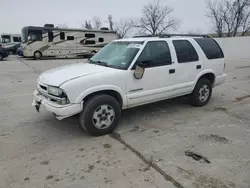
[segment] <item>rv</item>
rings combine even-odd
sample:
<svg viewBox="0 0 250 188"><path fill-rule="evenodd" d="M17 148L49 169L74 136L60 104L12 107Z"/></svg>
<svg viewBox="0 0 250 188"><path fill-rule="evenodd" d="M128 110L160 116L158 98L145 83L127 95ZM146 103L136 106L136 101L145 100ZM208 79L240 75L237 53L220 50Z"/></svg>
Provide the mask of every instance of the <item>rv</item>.
<svg viewBox="0 0 250 188"><path fill-rule="evenodd" d="M77 29L61 28L57 28L52 24L45 24L44 27L29 26L22 28L22 38L23 42L22 46L23 56L30 58L39 59L43 57L70 58L75 58L81 56L92 55L108 43L118 38L116 32L104 29L98 30Z"/></svg>
<svg viewBox="0 0 250 188"><path fill-rule="evenodd" d="M1 40L0 42L3 48L5 48L8 53L9 54L11 55L16 53L18 48L20 47L21 43L21 34L16 34L2 33L1 36Z"/></svg>

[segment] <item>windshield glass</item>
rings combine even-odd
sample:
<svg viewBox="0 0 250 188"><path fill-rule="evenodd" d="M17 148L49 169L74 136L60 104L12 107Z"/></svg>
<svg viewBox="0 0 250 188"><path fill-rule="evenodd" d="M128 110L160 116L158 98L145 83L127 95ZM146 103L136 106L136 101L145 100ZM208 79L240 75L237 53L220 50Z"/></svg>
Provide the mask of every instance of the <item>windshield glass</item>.
<svg viewBox="0 0 250 188"><path fill-rule="evenodd" d="M103 48L94 56L90 59L90 63L92 63L104 66L120 69L126 70L129 66L140 49L141 49L143 42L138 42L132 41L134 42L126 41L127 42L121 41L116 41L118 42L114 42L110 43Z"/></svg>
<svg viewBox="0 0 250 188"><path fill-rule="evenodd" d="M9 35L3 35L1 38L1 42L4 43L10 43L11 41L11 39Z"/></svg>

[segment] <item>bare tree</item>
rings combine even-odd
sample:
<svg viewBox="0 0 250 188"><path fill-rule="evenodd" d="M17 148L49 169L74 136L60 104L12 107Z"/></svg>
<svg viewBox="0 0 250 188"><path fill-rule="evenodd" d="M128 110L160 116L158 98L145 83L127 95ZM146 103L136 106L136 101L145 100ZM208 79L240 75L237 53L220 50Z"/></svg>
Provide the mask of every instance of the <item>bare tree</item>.
<svg viewBox="0 0 250 188"><path fill-rule="evenodd" d="M91 31L92 27L91 22L86 20L85 21L85 26L83 26L87 29L90 29Z"/></svg>
<svg viewBox="0 0 250 188"><path fill-rule="evenodd" d="M245 17L242 21L242 34L241 32L242 36L245 36L247 32L248 33L250 30L250 10L246 15L245 13Z"/></svg>
<svg viewBox="0 0 250 188"><path fill-rule="evenodd" d="M95 17L92 18L93 24L94 29L99 30L101 27L102 23L100 17L95 16Z"/></svg>
<svg viewBox="0 0 250 188"><path fill-rule="evenodd" d="M199 28L195 28L197 29L189 30L187 34L194 35L198 35L202 33L202 30Z"/></svg>
<svg viewBox="0 0 250 188"><path fill-rule="evenodd" d="M172 12L173 14L173 9L167 6L160 5L159 1L154 2L148 4L143 7L142 12L142 17L137 21L132 21L132 26L139 29L139 33L149 33L154 36L155 35L164 33L166 30L176 28L180 23L180 21L175 19L171 19L170 16Z"/></svg>
<svg viewBox="0 0 250 188"><path fill-rule="evenodd" d="M245 33L244 31L248 32L249 24L250 0L229 0L213 1L209 0L207 4L208 10L208 17L210 17L213 22L214 23L216 28L216 32L219 37L222 37L224 32L225 33L227 37L233 36L237 35L239 30L242 29L242 33L246 34Z"/></svg>
<svg viewBox="0 0 250 188"><path fill-rule="evenodd" d="M121 19L119 22L115 23L115 31L116 31L119 38L124 38L128 33L132 27L131 22L132 21L128 20Z"/></svg>
<svg viewBox="0 0 250 188"><path fill-rule="evenodd" d="M208 11L207 15L212 21L215 26L215 30L218 36L218 37L222 37L223 35L223 29L225 24L224 23L223 14L221 13L221 9L223 9L222 4L218 2L216 2L208 1L207 5Z"/></svg>
<svg viewBox="0 0 250 188"><path fill-rule="evenodd" d="M109 23L110 27L110 30L113 31L114 29L114 24L113 20L112 15L109 15L108 18Z"/></svg>

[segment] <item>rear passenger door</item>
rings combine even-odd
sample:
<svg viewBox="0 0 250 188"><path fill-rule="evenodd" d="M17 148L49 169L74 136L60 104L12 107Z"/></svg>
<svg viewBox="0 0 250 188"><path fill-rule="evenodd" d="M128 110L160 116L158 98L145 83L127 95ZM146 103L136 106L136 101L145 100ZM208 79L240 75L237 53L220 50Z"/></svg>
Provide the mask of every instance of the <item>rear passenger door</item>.
<svg viewBox="0 0 250 188"><path fill-rule="evenodd" d="M204 53L205 54L205 58L204 62L207 61L204 64L204 69L211 69L215 71L216 76L222 75L224 72L225 66L225 62L224 55L222 50L218 44L214 39L210 38L198 38L194 39L200 47Z"/></svg>
<svg viewBox="0 0 250 188"><path fill-rule="evenodd" d="M176 54L176 58L175 62L177 65L177 71L176 71L178 74L177 81L179 88L179 89L186 88L188 89L186 90L192 90L193 85L197 75L203 70L202 62L197 52L197 50L194 46L194 41L188 40L179 40L177 39L172 41Z"/></svg>

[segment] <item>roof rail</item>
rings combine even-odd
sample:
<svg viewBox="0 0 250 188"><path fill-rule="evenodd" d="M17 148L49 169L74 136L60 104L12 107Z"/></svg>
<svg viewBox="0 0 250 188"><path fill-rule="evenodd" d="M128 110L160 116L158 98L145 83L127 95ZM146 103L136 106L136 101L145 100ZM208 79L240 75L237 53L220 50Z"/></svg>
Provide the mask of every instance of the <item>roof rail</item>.
<svg viewBox="0 0 250 188"><path fill-rule="evenodd" d="M177 37L175 36L186 37L184 36L189 37L198 37L209 38L211 37L207 35L203 35L199 34L201 35L195 34L159 34L161 35L156 35L152 36L154 35L149 35L135 36L132 38L138 38L149 37L153 37L166 38Z"/></svg>

